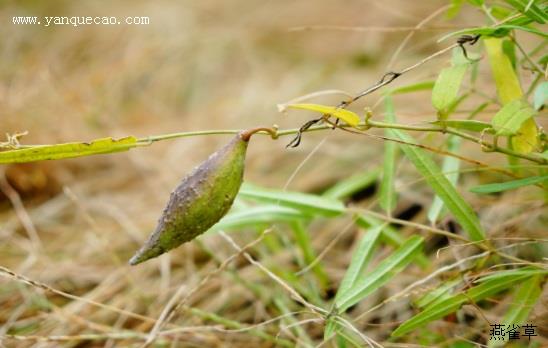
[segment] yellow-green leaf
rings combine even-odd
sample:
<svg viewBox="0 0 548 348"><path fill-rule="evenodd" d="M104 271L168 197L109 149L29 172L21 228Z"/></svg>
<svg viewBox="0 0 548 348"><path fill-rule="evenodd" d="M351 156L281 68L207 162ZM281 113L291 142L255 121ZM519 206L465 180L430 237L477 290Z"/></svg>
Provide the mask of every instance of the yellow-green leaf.
<svg viewBox="0 0 548 348"><path fill-rule="evenodd" d="M492 122L492 126L495 130L497 135L516 135L520 130L520 128L524 122L532 117L536 112L526 103L520 99L516 99L502 107L494 116Z"/></svg>
<svg viewBox="0 0 548 348"><path fill-rule="evenodd" d="M355 113L348 110L335 107L315 104L290 104L285 107L287 108L300 109L318 112L323 113L321 114L332 116L340 119L345 122L350 126L355 127L359 124L360 120L359 116Z"/></svg>
<svg viewBox="0 0 548 348"><path fill-rule="evenodd" d="M503 40L498 38L485 38L484 41L496 85L499 98L503 105L505 105L517 99L521 99L523 94L516 74L509 58L503 51ZM532 151L536 148L538 140L538 128L533 118L530 117L523 122L519 122L521 126L518 131L518 135L512 137L511 144L514 150L521 153L528 153ZM518 117L517 121L520 121Z"/></svg>
<svg viewBox="0 0 548 348"><path fill-rule="evenodd" d="M110 138L106 138L98 139L88 143L84 142L67 143L50 145L36 146L27 148L0 152L0 164L13 163L21 163L45 160L52 160L79 157L97 154L103 154L124 151L134 147L138 146L137 137L129 136L117 140Z"/></svg>
<svg viewBox="0 0 548 348"><path fill-rule="evenodd" d="M510 60L503 50L503 39L497 38L485 38L484 41L492 71L495 81L500 101L504 104L506 104L514 100L522 97L522 91L517 77L514 71Z"/></svg>
<svg viewBox="0 0 548 348"><path fill-rule="evenodd" d="M520 153L529 153L533 151L537 148L538 142L538 128L533 118L528 118L522 125L519 130L518 135L512 137L511 140L512 148L516 151Z"/></svg>

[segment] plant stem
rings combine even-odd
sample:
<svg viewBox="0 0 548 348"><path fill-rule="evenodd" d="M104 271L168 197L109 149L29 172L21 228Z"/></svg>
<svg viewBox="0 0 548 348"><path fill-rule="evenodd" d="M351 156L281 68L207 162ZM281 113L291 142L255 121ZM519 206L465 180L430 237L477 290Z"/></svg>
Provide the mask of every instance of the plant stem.
<svg viewBox="0 0 548 348"><path fill-rule="evenodd" d="M449 128L426 126L418 126L380 122L368 120L359 124L358 127L367 128L386 128L406 130L410 131L447 133L452 134L476 143L486 148L490 151L497 152L517 157L541 164L548 164L548 160L536 155L519 153L513 150L495 145L484 141L481 138L475 137L467 133ZM185 137L207 135L234 134L238 134L242 132L241 130L208 130L204 131L197 131L173 133L139 138L138 142L140 146L145 146L158 141ZM253 128L253 134L267 135L272 137L274 128L268 127ZM297 134L300 128L293 128L291 129L280 130L275 133L277 137ZM332 129L334 126L327 124L309 127L306 132L318 131ZM340 125L341 128L349 128L345 125Z"/></svg>

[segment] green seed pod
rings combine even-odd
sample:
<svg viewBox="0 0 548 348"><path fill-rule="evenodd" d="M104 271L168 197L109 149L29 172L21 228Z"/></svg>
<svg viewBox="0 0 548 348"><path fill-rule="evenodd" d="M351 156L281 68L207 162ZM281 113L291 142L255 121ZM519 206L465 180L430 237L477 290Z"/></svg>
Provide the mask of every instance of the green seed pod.
<svg viewBox="0 0 548 348"><path fill-rule="evenodd" d="M216 152L184 178L181 183L172 193L155 230L144 245L129 261L132 266L158 256L184 243L192 240L206 231L223 217L229 210L238 192L242 182L246 152L249 139L252 133L248 132L239 133L232 141Z"/></svg>

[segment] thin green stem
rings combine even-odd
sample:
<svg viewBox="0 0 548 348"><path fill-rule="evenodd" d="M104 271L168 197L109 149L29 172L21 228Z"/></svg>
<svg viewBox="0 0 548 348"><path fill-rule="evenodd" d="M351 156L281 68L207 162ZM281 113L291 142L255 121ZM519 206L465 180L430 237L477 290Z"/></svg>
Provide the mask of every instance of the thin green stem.
<svg viewBox="0 0 548 348"><path fill-rule="evenodd" d="M367 122L363 122L358 125L358 128L386 128L406 130L410 131L429 132L435 132L452 134L476 143L489 149L489 151L497 152L517 157L541 164L548 164L547 160L539 156L520 153L513 150L486 142L479 138L463 132L449 128L426 126L418 126L372 121L367 119ZM194 136L209 135L238 134L242 131L234 129L232 130L215 130L197 131L173 133L168 134L144 137L138 139L139 145L145 146L158 141ZM299 133L299 128L293 128L277 131L277 136L285 136ZM323 124L310 127L305 132L319 131L333 128L333 126L328 124ZM271 132L260 130L254 134L273 136ZM339 127L344 128L349 127L344 125Z"/></svg>

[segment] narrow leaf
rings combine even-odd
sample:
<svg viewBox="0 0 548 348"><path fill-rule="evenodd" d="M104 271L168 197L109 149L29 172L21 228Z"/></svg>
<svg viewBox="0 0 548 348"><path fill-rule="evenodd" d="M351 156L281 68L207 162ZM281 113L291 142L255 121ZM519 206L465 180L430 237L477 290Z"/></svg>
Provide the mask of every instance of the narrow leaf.
<svg viewBox="0 0 548 348"><path fill-rule="evenodd" d="M542 292L541 283L542 277L537 275L530 278L523 282L523 283L515 292L510 306L503 318L502 323L506 328L509 325L516 325L520 326L524 324L535 304L539 298ZM503 345L507 338L505 334L504 340L498 341L489 341L489 347L494 347Z"/></svg>
<svg viewBox="0 0 548 348"><path fill-rule="evenodd" d="M509 4L522 13L533 20L541 24L545 24L548 20L548 15L535 4L533 0L504 0Z"/></svg>
<svg viewBox="0 0 548 348"><path fill-rule="evenodd" d="M247 227L254 227L260 224L271 224L277 222L291 222L305 220L306 216L300 211L295 209L273 205L268 205L264 206L260 206L247 208L243 210L229 213L210 229L210 231L229 230L239 229Z"/></svg>
<svg viewBox="0 0 548 348"><path fill-rule="evenodd" d="M433 86L434 88L435 81L424 81L420 82L395 88L388 91L387 94L393 95L410 93L422 91L432 90Z"/></svg>
<svg viewBox="0 0 548 348"><path fill-rule="evenodd" d="M450 156L446 156L443 161L442 166L442 171L450 183L455 187L457 183L459 175L460 159ZM444 206L443 201L438 195L436 195L427 215L428 218L431 223L435 223L441 213ZM447 141L448 143L448 151L453 152L457 152L460 146L460 138L454 136L450 136Z"/></svg>
<svg viewBox="0 0 548 348"><path fill-rule="evenodd" d="M441 198L449 210L462 227L473 241L485 240L485 234L481 226L478 218L471 206L466 202L441 172L433 160L421 149L415 146L402 144L401 146L404 152L437 195ZM415 143L414 139L402 131L394 130L399 139L408 143Z"/></svg>
<svg viewBox="0 0 548 348"><path fill-rule="evenodd" d="M543 176L537 176L520 179L506 182L502 183L496 183L476 186L470 189L471 192L483 194L499 192L516 189L520 187L532 185L539 183L548 182L548 175Z"/></svg>
<svg viewBox="0 0 548 348"><path fill-rule="evenodd" d="M102 154L125 151L130 149L139 145L136 137L130 136L116 140L111 138L106 138L98 139L88 143L84 142L67 143L51 145L46 145L23 149L4 151L0 152L0 164L13 163L21 163L46 160L53 160L86 156L98 154Z"/></svg>
<svg viewBox="0 0 548 348"><path fill-rule="evenodd" d="M317 112L338 118L350 125L355 127L359 124L360 120L359 116L355 113L351 111L345 109L329 106L320 105L316 104L291 104L284 107L288 108L308 110Z"/></svg>
<svg viewBox="0 0 548 348"><path fill-rule="evenodd" d="M336 303L343 295L345 293L355 286L359 278L363 276L367 266L373 255L374 250L379 237L385 225L383 224L368 230L363 236L359 244L352 254L351 262L346 272L336 295L335 299Z"/></svg>
<svg viewBox="0 0 548 348"><path fill-rule="evenodd" d="M424 295L415 301L415 305L420 308L426 307L434 303L438 303L447 299L452 296L450 292L452 288L453 288L463 280L459 278L457 278L450 281L444 281L440 286L429 292Z"/></svg>
<svg viewBox="0 0 548 348"><path fill-rule="evenodd" d="M404 269L414 258L421 250L423 242L423 238L419 236L413 236L407 240L403 245L392 254L385 259L370 273L358 279L354 286L341 294L339 298L335 300L335 304L338 309L343 312L388 282L393 277Z"/></svg>
<svg viewBox="0 0 548 348"><path fill-rule="evenodd" d="M518 133L523 123L528 119L534 116L535 112L528 104L519 99L516 99L503 106L495 115L492 120L492 125L495 130L497 135L514 135Z"/></svg>
<svg viewBox="0 0 548 348"><path fill-rule="evenodd" d="M347 198L351 196L355 193L360 191L374 184L378 178L380 173L380 168L374 168L372 169L352 176L346 179L340 180L338 182L323 193L322 196L329 198L336 199L343 199Z"/></svg>
<svg viewBox="0 0 548 348"><path fill-rule="evenodd" d="M396 205L397 196L394 185L397 156L397 152L398 148L396 143L391 141L386 141L384 144L384 156L382 180L381 182L379 203L389 216ZM394 123L395 119L394 104L391 96L387 96L385 99L386 121L389 123ZM385 137L393 139L394 135L391 129L385 129Z"/></svg>
<svg viewBox="0 0 548 348"><path fill-rule="evenodd" d="M424 327L425 324L443 317L458 310L462 305L470 300L476 302L509 288L515 283L530 276L526 274L517 275L513 274L486 281L470 289L464 293L460 293L452 296L440 302L434 302L418 314L409 319L399 326L396 330L392 332L391 336L396 337L401 336L419 327Z"/></svg>
<svg viewBox="0 0 548 348"><path fill-rule="evenodd" d="M282 204L285 206L298 209L310 214L313 215L336 216L342 214L346 211L344 204L337 200L316 195L297 192L290 192L278 190L263 188L244 183L241 188L239 193L240 197L252 199L277 204Z"/></svg>

